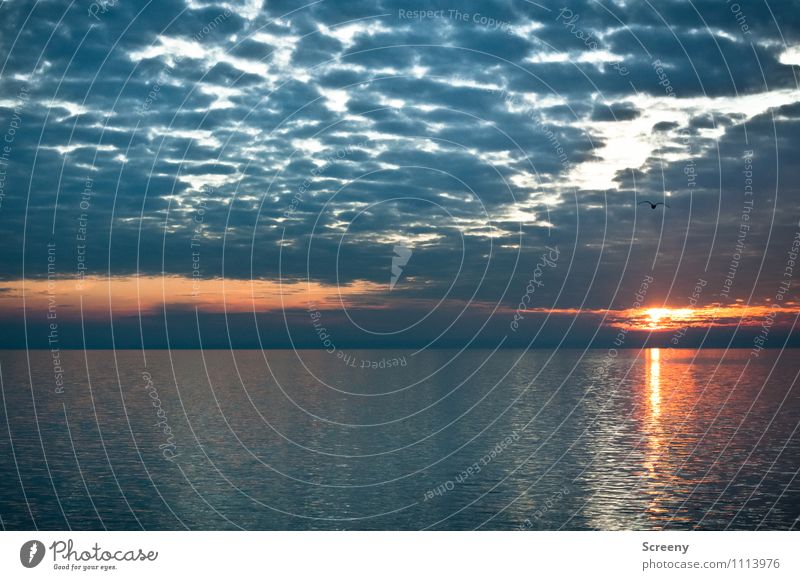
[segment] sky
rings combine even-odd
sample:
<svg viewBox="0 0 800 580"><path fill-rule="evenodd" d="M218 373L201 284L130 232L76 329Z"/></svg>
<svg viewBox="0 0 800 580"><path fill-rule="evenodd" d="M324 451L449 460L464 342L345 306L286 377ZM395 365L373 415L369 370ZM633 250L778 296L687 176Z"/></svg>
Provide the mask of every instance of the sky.
<svg viewBox="0 0 800 580"><path fill-rule="evenodd" d="M796 341L798 252L800 245L800 14L792 1L481 1L455 8L440 3L399 1L219 2L194 0L73 2L7 0L0 5L0 299L0 346L10 348L195 348L635 347L640 346L779 348Z"/></svg>

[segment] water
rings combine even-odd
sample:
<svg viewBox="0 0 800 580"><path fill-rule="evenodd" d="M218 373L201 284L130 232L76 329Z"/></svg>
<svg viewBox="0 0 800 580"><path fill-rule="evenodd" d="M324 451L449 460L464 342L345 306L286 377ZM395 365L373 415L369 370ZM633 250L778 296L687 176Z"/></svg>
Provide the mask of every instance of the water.
<svg viewBox="0 0 800 580"><path fill-rule="evenodd" d="M614 359L605 351L356 351L330 354L324 351L61 351L64 387L58 394L53 359L49 351L0 351L3 411L0 415L0 516L6 529L571 529L791 529L800 515L798 351L767 351L753 359L747 350L624 350Z"/></svg>

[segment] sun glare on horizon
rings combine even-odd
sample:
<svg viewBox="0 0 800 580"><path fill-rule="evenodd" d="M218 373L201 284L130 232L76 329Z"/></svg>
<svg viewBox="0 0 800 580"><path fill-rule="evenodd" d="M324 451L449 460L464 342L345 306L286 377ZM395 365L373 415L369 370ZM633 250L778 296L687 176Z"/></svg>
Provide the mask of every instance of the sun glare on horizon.
<svg viewBox="0 0 800 580"><path fill-rule="evenodd" d="M647 319L647 327L654 329L671 328L678 320L683 321L692 318L694 311L690 308L673 309L669 308L650 308L645 311Z"/></svg>

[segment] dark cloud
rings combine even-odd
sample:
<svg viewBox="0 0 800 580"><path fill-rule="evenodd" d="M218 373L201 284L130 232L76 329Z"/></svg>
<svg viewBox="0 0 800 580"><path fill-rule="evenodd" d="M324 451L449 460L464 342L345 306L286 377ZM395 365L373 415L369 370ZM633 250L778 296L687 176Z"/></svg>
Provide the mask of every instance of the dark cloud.
<svg viewBox="0 0 800 580"><path fill-rule="evenodd" d="M624 103L614 103L607 105L596 105L592 115L592 120L597 121L624 121L636 119L641 116L641 112L631 103Z"/></svg>
<svg viewBox="0 0 800 580"><path fill-rule="evenodd" d="M519 1L480 2L456 11L433 2L320 2L299 10L295 3L270 1L257 12L210 3L206 8L171 0L153 5L122 1L94 19L83 5L4 3L0 11L0 138L16 126L3 184L0 227L7 244L0 258L3 279L31 278L46 278L45 243L54 242L60 247L59 276L75 276L79 220L88 222L86 265L89 273L191 276L191 243L198 207L203 207L203 276L276 280L279 275L329 284L386 283L394 245L403 241L416 249L406 274L416 283L397 292L418 299L480 300L510 307L519 300L543 246L557 244L566 258L540 296L544 307L624 307L641 277L654 270L660 282L653 300L682 296L700 273L720 281L728 268L742 213L743 151L753 150L757 205L736 290L759 301L770 296L797 221L797 126L800 104L794 68L780 61L785 48L800 42L798 12L785 2L769 7L742 0L740 17L718 2L615 3L573 2L548 10ZM640 199L669 199L669 212L637 212Z"/></svg>

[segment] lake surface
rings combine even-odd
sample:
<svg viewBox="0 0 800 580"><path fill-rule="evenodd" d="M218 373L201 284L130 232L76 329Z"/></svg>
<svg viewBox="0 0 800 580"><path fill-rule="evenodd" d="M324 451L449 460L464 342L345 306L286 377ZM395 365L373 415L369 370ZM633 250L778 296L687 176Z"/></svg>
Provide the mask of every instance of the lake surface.
<svg viewBox="0 0 800 580"><path fill-rule="evenodd" d="M755 359L748 350L630 350L613 357L605 350L522 351L518 350L326 351L63 351L55 362L50 351L0 351L2 390L0 428L0 515L5 529L667 529L796 529L800 510L800 390L797 385L800 350L765 351Z"/></svg>

